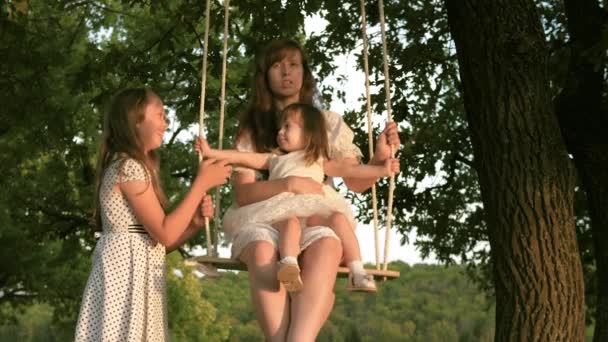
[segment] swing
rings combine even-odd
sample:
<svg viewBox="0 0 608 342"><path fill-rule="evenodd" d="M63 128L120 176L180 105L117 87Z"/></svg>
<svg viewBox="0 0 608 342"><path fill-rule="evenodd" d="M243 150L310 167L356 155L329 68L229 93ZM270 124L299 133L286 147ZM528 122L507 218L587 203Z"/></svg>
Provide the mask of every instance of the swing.
<svg viewBox="0 0 608 342"><path fill-rule="evenodd" d="M246 265L238 260L218 256L219 224L219 210L216 210L214 220L214 234L213 245L211 244L209 222L205 217L205 233L207 237L207 255L194 257L185 261L186 265L195 267L206 276L217 278L220 274L217 269L247 271ZM380 267L379 258L378 212L377 208L376 187L372 184L372 200L374 228L375 253L376 267L372 269L366 269L367 274L386 280L399 278L400 271L388 270L388 253L392 220L393 195L395 186L394 174L390 178L387 208L387 218L385 235L384 258L382 268ZM367 45L365 0L361 0L363 48L367 110L369 149L370 158L373 157L374 149L373 145L371 104ZM224 117L224 108L226 73L227 44L228 30L229 0L224 0L224 14L223 51L220 109L218 148L222 149ZM210 0L206 0L204 48L199 121L199 136L203 136L204 118L204 110L206 79L208 37L210 10ZM383 56L388 122L393 121L391 110L390 87L388 72L387 49L383 5L383 1L379 0L379 12L381 20L381 28L383 48ZM337 277L348 277L349 269L345 267L339 267ZM216 190L215 207L218 208L220 203L220 194L219 186ZM391 157L394 158L395 152L391 145ZM199 162L203 156L199 155Z"/></svg>

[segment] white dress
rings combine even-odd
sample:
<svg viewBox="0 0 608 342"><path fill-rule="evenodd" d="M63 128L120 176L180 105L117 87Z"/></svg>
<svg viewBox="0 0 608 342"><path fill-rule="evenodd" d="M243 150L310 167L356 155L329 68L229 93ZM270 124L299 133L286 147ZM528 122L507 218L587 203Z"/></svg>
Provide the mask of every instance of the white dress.
<svg viewBox="0 0 608 342"><path fill-rule="evenodd" d="M102 220L102 233L93 252L93 267L85 288L76 330L75 341L168 341L165 282L165 247L152 239L137 220L125 197L113 188L117 183L133 180L150 180L149 175L143 165L132 159L116 160L109 166L104 174L100 190L100 197Z"/></svg>
<svg viewBox="0 0 608 342"><path fill-rule="evenodd" d="M319 215L323 217L328 217L334 212L339 212L345 215L351 224L351 228L355 228L354 216L349 203L331 187L323 185L324 194L296 194L289 192L283 192L268 199L228 211L224 217L223 224L225 233L230 237L239 231L239 227L258 223L271 224L285 220L291 217L305 218L314 215ZM324 176L322 160L310 165L306 165L304 151L297 151L282 155L273 155L269 162L269 180L280 179L290 176L310 177L319 183L323 182Z"/></svg>
<svg viewBox="0 0 608 342"><path fill-rule="evenodd" d="M321 214L333 211L340 211L346 214L354 228L354 223L349 204L329 186L324 186L325 196L317 195L295 195L291 193L284 193L274 196L270 199L239 208L234 204L227 211L223 219L223 226L228 240L232 242L232 258L238 258L243 249L250 243L257 241L266 241L278 247L278 231L268 223L275 218L283 216L290 217L290 206L281 204L275 208L274 204L280 203L287 198L301 196L301 199L290 199L289 203L298 209L295 216L299 216L308 210ZM361 151L353 143L354 134L344 122L341 116L333 112L323 111L328 132L329 150L329 159L358 158L362 156ZM339 239L331 228L323 226L303 227L299 249L303 250L319 239L328 237ZM313 177L319 181L323 179L322 165L317 165L318 170L302 168L296 163L297 172L303 172L307 174L312 170L317 174ZM241 139L236 145L237 150L242 151L253 152L253 146L249 140ZM256 173L256 178L261 179L261 173L248 168L238 167L234 171ZM284 170L272 176L278 178L284 177L289 170ZM323 202L315 204L310 201L311 197L319 200L323 198ZM247 210L246 214L240 210L252 206L255 210Z"/></svg>

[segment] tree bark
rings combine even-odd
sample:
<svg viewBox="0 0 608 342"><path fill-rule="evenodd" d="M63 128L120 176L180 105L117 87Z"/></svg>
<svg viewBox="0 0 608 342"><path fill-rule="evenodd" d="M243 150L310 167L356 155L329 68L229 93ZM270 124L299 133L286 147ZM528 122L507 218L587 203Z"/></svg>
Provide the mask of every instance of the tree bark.
<svg viewBox="0 0 608 342"><path fill-rule="evenodd" d="M554 102L561 129L569 151L573 155L575 165L586 195L591 223L591 228L594 244L593 248L596 264L596 279L597 283L594 342L608 341L608 137L605 130L608 125L608 112L602 104L602 95L605 91L604 73L605 69L605 48L601 48L602 44L602 27L608 23L607 15L595 0L566 0L565 5L567 20L567 27L569 35L570 59L567 76L561 92Z"/></svg>
<svg viewBox="0 0 608 342"><path fill-rule="evenodd" d="M532 0L446 0L450 30L457 49L466 112L474 150L475 165L479 178L489 231L496 297L496 341L584 341L584 289L582 269L577 245L573 209L574 169L568 157L551 102L547 71L548 53L539 16Z"/></svg>

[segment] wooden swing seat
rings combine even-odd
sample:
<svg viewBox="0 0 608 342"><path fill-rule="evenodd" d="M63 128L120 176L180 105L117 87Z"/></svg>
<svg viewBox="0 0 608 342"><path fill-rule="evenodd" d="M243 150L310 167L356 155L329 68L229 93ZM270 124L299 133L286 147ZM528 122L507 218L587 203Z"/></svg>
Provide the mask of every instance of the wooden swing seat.
<svg viewBox="0 0 608 342"><path fill-rule="evenodd" d="M217 269L247 271L247 268L245 264L237 260L228 258L205 256L197 256L199 257L194 257L188 260L190 264L197 264L201 265L203 269L210 271L208 275L213 277L214 275L212 270ZM400 276L400 272L398 271L376 269L374 268L366 268L367 273L377 278L385 278L389 280L395 279ZM337 276L340 278L346 278L349 272L348 268L344 267L339 267ZM201 272L208 274L205 270Z"/></svg>

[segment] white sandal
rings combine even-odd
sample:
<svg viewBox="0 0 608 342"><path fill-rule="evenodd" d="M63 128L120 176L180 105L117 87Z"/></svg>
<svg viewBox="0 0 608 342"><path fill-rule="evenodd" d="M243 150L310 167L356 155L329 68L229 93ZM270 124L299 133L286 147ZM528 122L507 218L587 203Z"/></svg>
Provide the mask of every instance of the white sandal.
<svg viewBox="0 0 608 342"><path fill-rule="evenodd" d="M288 292L295 292L300 291L303 287L303 283L300 274L300 270L297 264L289 263L283 263L279 262L279 269L277 273L277 278L285 287Z"/></svg>
<svg viewBox="0 0 608 342"><path fill-rule="evenodd" d="M377 288L373 276L368 274L362 277L356 277L350 272L348 278L347 290L357 292L377 292Z"/></svg>

